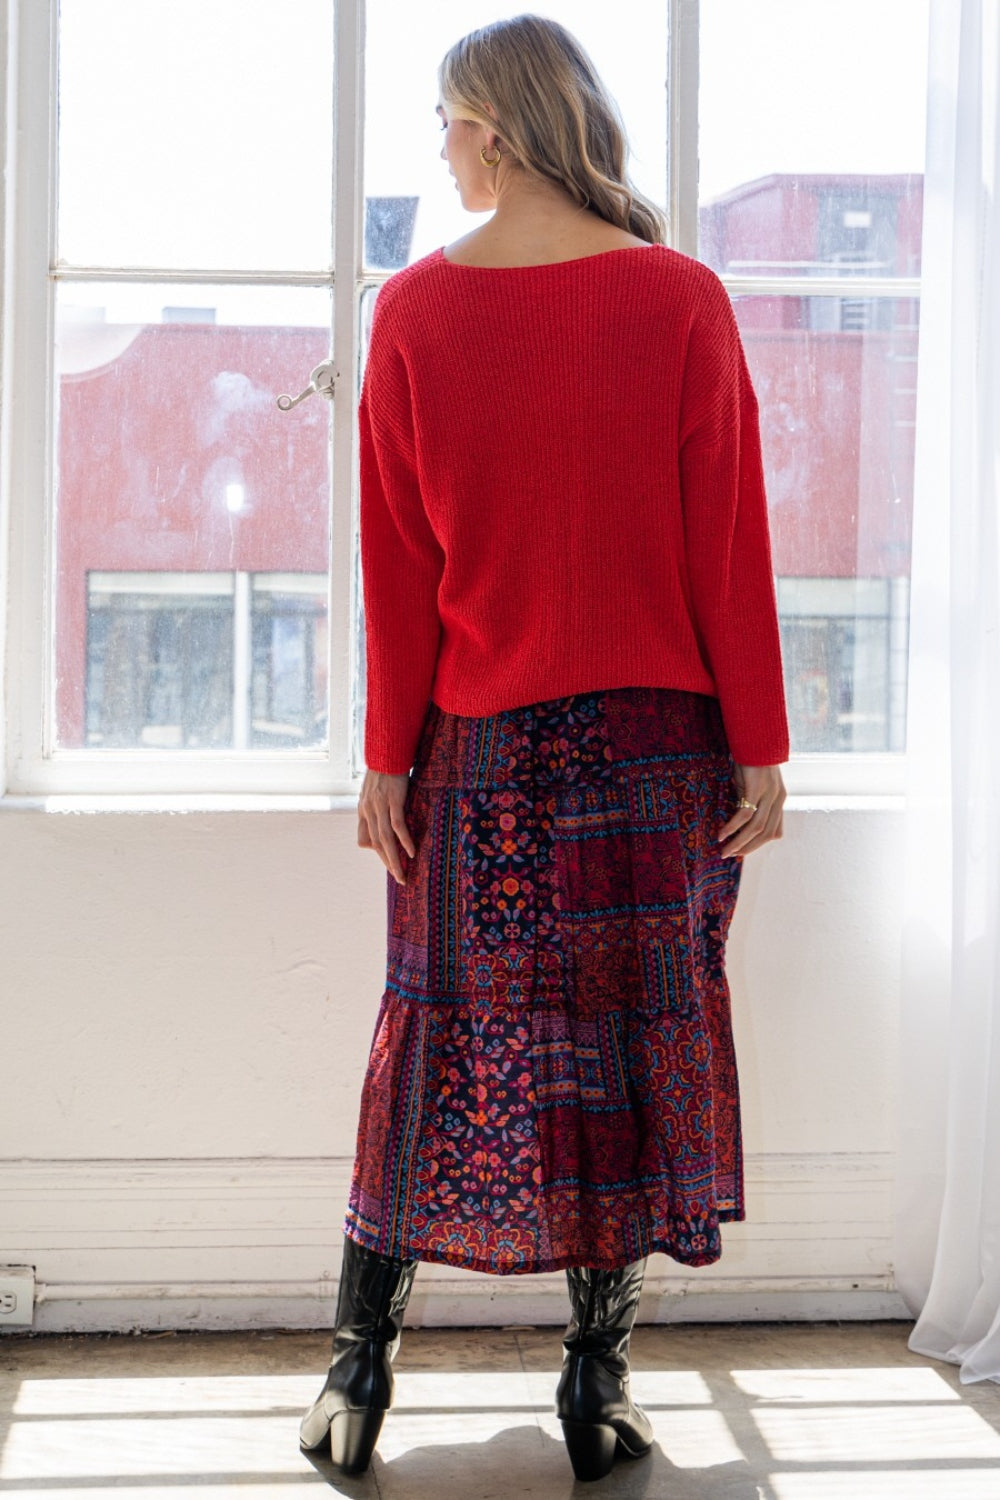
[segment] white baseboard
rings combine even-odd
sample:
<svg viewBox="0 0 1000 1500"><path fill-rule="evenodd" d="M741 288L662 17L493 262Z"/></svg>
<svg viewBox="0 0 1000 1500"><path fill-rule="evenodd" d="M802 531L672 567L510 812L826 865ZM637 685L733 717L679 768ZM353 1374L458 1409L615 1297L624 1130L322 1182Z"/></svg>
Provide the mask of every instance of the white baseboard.
<svg viewBox="0 0 1000 1500"><path fill-rule="evenodd" d="M38 1291L33 1328L43 1332L330 1327L333 1320L350 1159L245 1159L179 1161L24 1161L0 1163L0 1217L5 1229L0 1261L34 1266ZM692 1270L659 1255L650 1258L639 1318L642 1322L744 1321L898 1318L911 1317L894 1285L891 1262L892 1159L885 1153L761 1154L746 1160L747 1220L723 1226L724 1255L716 1265ZM567 1308L563 1275L494 1277L425 1263L419 1269L405 1319L410 1326L565 1325Z"/></svg>

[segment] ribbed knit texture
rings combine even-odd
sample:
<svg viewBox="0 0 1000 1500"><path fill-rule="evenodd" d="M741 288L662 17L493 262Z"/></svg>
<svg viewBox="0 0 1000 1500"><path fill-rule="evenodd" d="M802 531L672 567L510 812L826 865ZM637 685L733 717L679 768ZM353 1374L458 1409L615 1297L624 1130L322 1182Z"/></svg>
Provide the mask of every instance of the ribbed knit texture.
<svg viewBox="0 0 1000 1500"><path fill-rule="evenodd" d="M448 712L476 716L576 693L630 685L680 688L718 696L731 752L742 765L781 764L789 748L756 399L729 294L711 268L668 247L644 245L554 264L504 268L465 266L447 261L440 248L389 278L377 295L359 407L361 543L367 658L366 763L372 771L409 772L429 699Z"/></svg>

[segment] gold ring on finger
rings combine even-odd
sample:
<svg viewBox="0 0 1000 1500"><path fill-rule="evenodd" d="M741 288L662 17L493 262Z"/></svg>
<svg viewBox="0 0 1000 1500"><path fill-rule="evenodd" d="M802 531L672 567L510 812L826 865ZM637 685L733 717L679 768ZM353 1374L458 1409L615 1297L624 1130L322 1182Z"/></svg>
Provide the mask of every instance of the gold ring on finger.
<svg viewBox="0 0 1000 1500"><path fill-rule="evenodd" d="M739 805L740 808L747 808L754 812L758 811L758 805L751 802L745 798L741 798Z"/></svg>

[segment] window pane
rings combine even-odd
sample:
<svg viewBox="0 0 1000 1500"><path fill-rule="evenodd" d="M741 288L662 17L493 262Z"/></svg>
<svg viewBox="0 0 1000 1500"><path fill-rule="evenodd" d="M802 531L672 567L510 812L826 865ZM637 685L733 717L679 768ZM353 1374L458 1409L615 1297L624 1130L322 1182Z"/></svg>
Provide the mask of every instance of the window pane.
<svg viewBox="0 0 1000 1500"><path fill-rule="evenodd" d="M253 580L252 608L253 656L251 743L258 748L322 745L327 737L327 586L325 576L304 574L258 575Z"/></svg>
<svg viewBox="0 0 1000 1500"><path fill-rule="evenodd" d="M826 275L837 273L900 276L919 275L929 0L750 0L701 0L699 99L699 256L721 274Z"/></svg>
<svg viewBox="0 0 1000 1500"><path fill-rule="evenodd" d="M233 743L234 591L232 575L91 573L87 581L86 744L111 748L155 747L159 749L225 747Z"/></svg>
<svg viewBox="0 0 1000 1500"><path fill-rule="evenodd" d="M329 356L329 293L320 289L62 282L57 302L58 427L56 505L56 737L60 747L111 746L178 748L318 747L326 743L326 635L330 468L329 403L316 398L297 408L293 422L275 406L277 394L300 391L310 370Z"/></svg>
<svg viewBox="0 0 1000 1500"><path fill-rule="evenodd" d="M366 8L365 261L368 268L399 268L479 226L484 216L464 210L441 152L443 141L437 114L437 68L445 52L465 34L493 21L524 13L523 6L499 6L476 0L441 0L434 5L400 5L397 0L370 0ZM640 190L662 206L666 179L666 134L667 7L662 0L624 0L611 7L599 0L556 0L543 13L566 27L587 51L620 108L632 150L628 171Z"/></svg>
<svg viewBox="0 0 1000 1500"><path fill-rule="evenodd" d="M907 598L912 509L918 302L914 299L871 299L739 296L733 302L760 407L760 424L783 639L792 746L795 751L887 751L904 749Z"/></svg>
<svg viewBox="0 0 1000 1500"><path fill-rule="evenodd" d="M333 5L324 0L60 0L59 151L59 259L75 265L287 269L323 269L331 264Z"/></svg>

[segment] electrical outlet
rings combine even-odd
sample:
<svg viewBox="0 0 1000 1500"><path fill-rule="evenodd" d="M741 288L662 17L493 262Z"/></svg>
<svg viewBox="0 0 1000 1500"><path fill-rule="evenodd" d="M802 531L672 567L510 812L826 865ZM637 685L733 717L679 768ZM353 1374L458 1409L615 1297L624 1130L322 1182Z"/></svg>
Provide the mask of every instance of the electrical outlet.
<svg viewBox="0 0 1000 1500"><path fill-rule="evenodd" d="M0 1328L11 1326L30 1327L33 1321L34 1295L34 1271L32 1267L16 1266L0 1266Z"/></svg>

